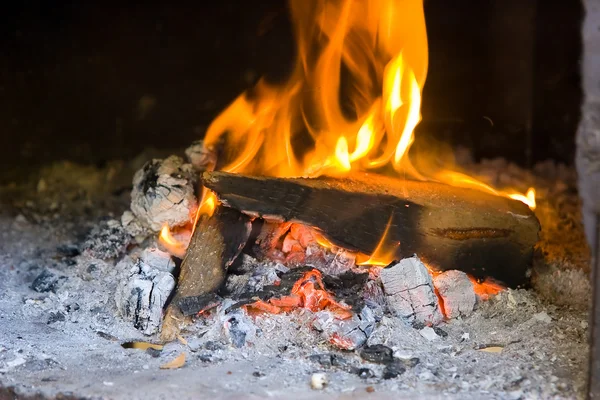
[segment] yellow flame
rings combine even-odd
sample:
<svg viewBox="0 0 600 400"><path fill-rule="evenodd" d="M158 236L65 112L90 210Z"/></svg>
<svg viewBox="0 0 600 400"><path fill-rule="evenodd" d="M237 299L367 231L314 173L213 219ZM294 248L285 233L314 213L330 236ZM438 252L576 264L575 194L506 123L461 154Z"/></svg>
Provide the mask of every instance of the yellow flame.
<svg viewBox="0 0 600 400"><path fill-rule="evenodd" d="M529 209L535 210L536 208L536 193L534 188L529 188L525 195L518 193L512 193L508 195L511 199L518 200L526 204L531 208Z"/></svg>

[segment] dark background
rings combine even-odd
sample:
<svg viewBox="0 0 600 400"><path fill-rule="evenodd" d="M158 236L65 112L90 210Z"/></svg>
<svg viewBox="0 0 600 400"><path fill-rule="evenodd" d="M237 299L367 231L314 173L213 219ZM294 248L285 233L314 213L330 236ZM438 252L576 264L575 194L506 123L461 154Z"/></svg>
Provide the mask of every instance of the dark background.
<svg viewBox="0 0 600 400"><path fill-rule="evenodd" d="M294 52L290 23L285 0L262 0L194 2L155 2L137 5L94 0L82 2L24 0L4 7L0 17L0 156L3 171L22 171L59 159L96 163L116 158L129 159L148 147L163 148L183 147L202 136L206 127L221 109L264 74L282 77L289 70ZM425 0L430 52L430 67L423 100L423 121L418 130L418 137L432 136L450 143L468 145L478 157L504 156L525 165L548 158L571 162L580 101L579 75L581 2L572 0Z"/></svg>

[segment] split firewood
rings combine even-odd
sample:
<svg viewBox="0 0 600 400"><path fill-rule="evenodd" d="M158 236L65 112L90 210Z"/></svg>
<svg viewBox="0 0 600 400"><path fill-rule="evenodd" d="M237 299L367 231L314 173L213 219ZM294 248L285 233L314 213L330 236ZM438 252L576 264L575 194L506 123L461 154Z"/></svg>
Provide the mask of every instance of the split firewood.
<svg viewBox="0 0 600 400"><path fill-rule="evenodd" d="M185 257L182 262L176 293L165 314L160 338L164 341L171 341L176 339L182 327L190 322L190 312L182 312L182 304L186 311L191 308L190 303L195 300L199 303L204 302L209 295L217 291L225 281L227 268L231 265L243 248L247 241L251 230L251 223L247 217L235 210L218 206L212 216L203 215L199 217ZM194 311L197 312L201 310L201 305Z"/></svg>
<svg viewBox="0 0 600 400"><path fill-rule="evenodd" d="M522 202L474 190L450 186L442 183L401 180L374 174L360 173L344 179L326 178L281 178L255 177L218 172L204 172L203 184L215 192L222 204L234 208L252 216L260 216L268 220L290 221L310 225L321 231L331 242L344 248L369 255L374 253L383 237L384 247L393 250L393 259L401 259L416 254L430 267L441 270L459 269L480 278L492 277L510 286L526 285L533 254L533 248L538 239L540 224L532 211Z"/></svg>

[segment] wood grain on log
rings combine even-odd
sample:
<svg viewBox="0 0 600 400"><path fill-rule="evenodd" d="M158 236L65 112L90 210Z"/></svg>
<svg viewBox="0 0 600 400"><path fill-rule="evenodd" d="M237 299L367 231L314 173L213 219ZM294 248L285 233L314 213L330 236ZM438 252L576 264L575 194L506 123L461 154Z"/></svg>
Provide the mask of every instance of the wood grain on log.
<svg viewBox="0 0 600 400"><path fill-rule="evenodd" d="M218 290L224 282L227 269L239 254L246 243L250 234L251 226L249 219L239 212L233 209L218 206L212 216L201 216L198 220L187 251L182 263L175 296L167 309L161 333L161 340L166 341L171 341L175 339L181 328L186 322L187 317L181 310L180 303L191 297L200 297Z"/></svg>
<svg viewBox="0 0 600 400"><path fill-rule="evenodd" d="M416 254L429 265L440 270L458 269L482 278L491 276L511 286L525 285L540 227L534 213L524 204L518 201L474 190L455 187L438 183L400 180L374 174L355 174L350 178L339 179L331 178L280 178L254 177L218 172L206 172L203 176L204 185L215 192L223 204L249 214L277 220L304 223L317 228L336 245L367 254L373 254L389 223L386 242L399 244L395 255L397 260Z"/></svg>

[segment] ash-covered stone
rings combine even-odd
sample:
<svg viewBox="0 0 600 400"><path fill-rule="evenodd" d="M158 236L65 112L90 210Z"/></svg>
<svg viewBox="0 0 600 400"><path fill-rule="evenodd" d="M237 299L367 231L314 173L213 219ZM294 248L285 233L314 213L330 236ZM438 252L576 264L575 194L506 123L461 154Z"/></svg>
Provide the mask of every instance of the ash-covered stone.
<svg viewBox="0 0 600 400"><path fill-rule="evenodd" d="M380 275L389 310L395 315L409 322L420 322L435 325L441 322L443 318L434 289L432 278L424 264L415 256L410 258L405 258L396 264L381 270Z"/></svg>
<svg viewBox="0 0 600 400"><path fill-rule="evenodd" d="M195 187L197 179L197 173L190 164L185 164L181 158L176 156L171 156L164 160L155 159L145 164L143 168L134 174L131 206L131 210L143 225L157 232L166 224L170 227L181 226L187 224L197 206Z"/></svg>
<svg viewBox="0 0 600 400"><path fill-rule="evenodd" d="M67 278L58 276L52 272L45 268L33 281L30 287L33 290L40 293L49 292L55 293L60 286Z"/></svg>
<svg viewBox="0 0 600 400"><path fill-rule="evenodd" d="M141 258L132 264L130 258L118 263L117 268L129 268L126 278L122 281L115 294L115 301L118 309L123 317L133 322L134 326L145 334L152 335L158 331L162 322L162 310L168 298L175 287L175 279L170 272L161 270L148 264Z"/></svg>
<svg viewBox="0 0 600 400"><path fill-rule="evenodd" d="M443 301L444 311L447 318L455 318L461 316L468 316L473 312L477 299L473 284L466 273L456 270L449 270L437 275L434 279L434 285Z"/></svg>
<svg viewBox="0 0 600 400"><path fill-rule="evenodd" d="M335 314L329 311L321 311L316 313L313 323L313 327L322 333L325 338L332 344L337 347L346 350L354 350L364 345L373 331L376 323L374 315L370 308L365 306L359 314L354 314L352 318L344 320L338 319Z"/></svg>
<svg viewBox="0 0 600 400"><path fill-rule="evenodd" d="M131 242L131 237L123 227L119 221L111 219L100 223L91 231L83 245L83 250L91 256L95 258L104 260L117 258L125 252L127 247Z"/></svg>

